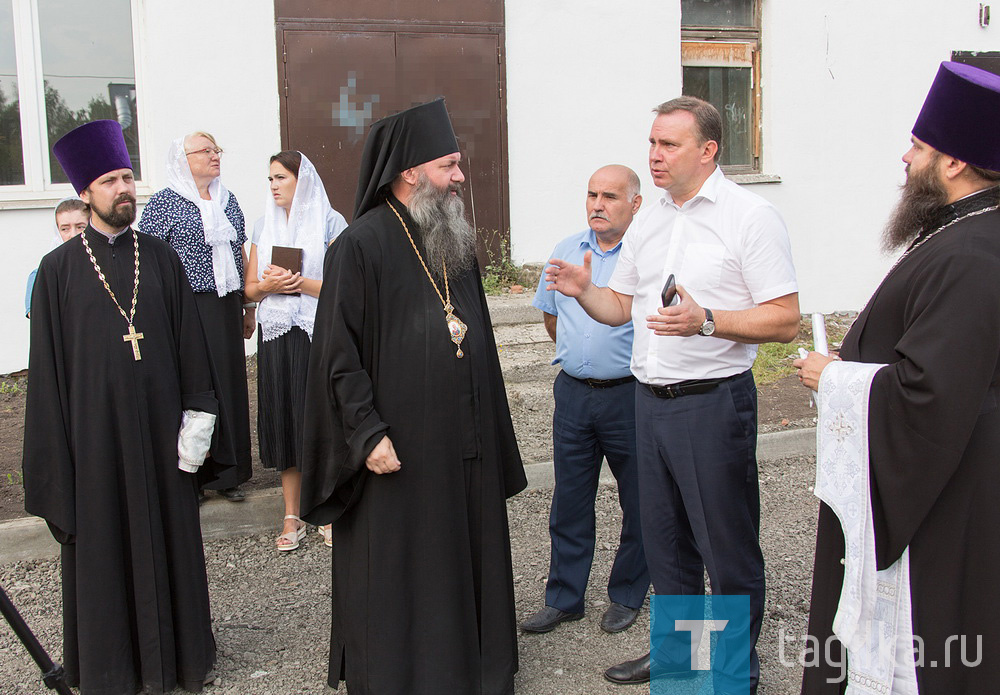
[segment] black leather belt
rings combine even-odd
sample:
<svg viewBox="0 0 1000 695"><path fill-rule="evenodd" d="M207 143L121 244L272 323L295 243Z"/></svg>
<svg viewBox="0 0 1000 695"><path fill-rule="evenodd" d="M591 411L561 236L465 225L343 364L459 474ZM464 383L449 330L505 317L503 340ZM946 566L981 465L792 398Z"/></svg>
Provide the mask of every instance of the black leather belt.
<svg viewBox="0 0 1000 695"><path fill-rule="evenodd" d="M602 379L586 378L582 379L574 377L564 372L566 376L577 381L585 384L591 388L598 389L605 389L635 381L635 377L631 375L625 377L614 379Z"/></svg>
<svg viewBox="0 0 1000 695"><path fill-rule="evenodd" d="M662 386L642 383L652 394L660 398L676 398L688 395L694 395L706 393L715 389L720 384L735 379L744 373L740 373L723 378L692 380L688 380Z"/></svg>

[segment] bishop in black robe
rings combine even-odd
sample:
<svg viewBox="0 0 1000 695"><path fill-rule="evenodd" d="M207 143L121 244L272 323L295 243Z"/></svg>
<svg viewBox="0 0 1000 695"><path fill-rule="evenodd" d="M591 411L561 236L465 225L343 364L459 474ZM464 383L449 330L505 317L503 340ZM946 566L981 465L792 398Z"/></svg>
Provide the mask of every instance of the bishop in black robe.
<svg viewBox="0 0 1000 695"><path fill-rule="evenodd" d="M346 678L350 694L497 695L512 692L517 656L513 585L505 499L527 486L515 439L490 320L477 268L449 278L451 304L468 329L458 359L439 299L395 214L383 200L355 220L327 252L310 361L303 460L303 518L317 524L333 522L333 606L329 682L333 687ZM366 457L385 434L390 437L402 466L397 472L375 476L366 466ZM400 200L390 197L425 259L419 230Z"/></svg>
<svg viewBox="0 0 1000 695"><path fill-rule="evenodd" d="M1000 205L1000 189L993 187L945 207L924 234L964 217L919 246L886 277L843 341L841 356L844 360L887 364L875 376L870 390L869 431L870 483L877 567L886 570L909 548L913 634L923 641L917 656L917 680L921 695L994 695L1000 688L1000 398ZM831 508L821 503L809 628L820 653L807 655L802 691L804 695L832 695L845 692L846 656L831 630L844 578L844 534ZM823 655L829 639L835 646L830 664Z"/></svg>
<svg viewBox="0 0 1000 695"><path fill-rule="evenodd" d="M122 339L128 327L96 273L79 238L70 240L41 259L33 294L23 469L27 512L44 518L62 547L64 662L70 683L87 695L130 695L145 686L149 692L166 692L178 685L197 692L214 663L215 653L197 499L198 484L211 481L219 473L206 464L197 475L178 470L178 437L183 409L215 413L217 409L204 339L192 293L176 253L164 242L139 232L140 276L135 322L141 359L135 361L131 344ZM127 312L131 304L135 265L132 228L127 228L112 240L89 226L84 233L111 289Z"/></svg>

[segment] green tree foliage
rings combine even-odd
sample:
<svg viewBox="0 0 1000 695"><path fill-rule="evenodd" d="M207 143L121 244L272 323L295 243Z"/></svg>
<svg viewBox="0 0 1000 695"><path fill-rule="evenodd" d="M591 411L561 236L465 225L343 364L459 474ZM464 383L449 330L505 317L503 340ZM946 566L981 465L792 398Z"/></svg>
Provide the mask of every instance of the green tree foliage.
<svg viewBox="0 0 1000 695"><path fill-rule="evenodd" d="M0 84L0 185L20 185L24 183L24 178L22 148L19 111L19 104L15 88L9 100Z"/></svg>

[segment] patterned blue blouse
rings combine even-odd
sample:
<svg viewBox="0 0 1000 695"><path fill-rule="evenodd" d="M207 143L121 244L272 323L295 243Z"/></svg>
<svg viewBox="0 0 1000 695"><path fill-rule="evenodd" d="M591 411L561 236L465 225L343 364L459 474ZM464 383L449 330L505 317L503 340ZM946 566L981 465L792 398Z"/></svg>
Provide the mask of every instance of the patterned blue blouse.
<svg viewBox="0 0 1000 695"><path fill-rule="evenodd" d="M197 292L216 292L212 258L212 248L204 241L204 231L198 206L167 187L151 196L142 213L139 225L140 231L160 238L170 243L179 256L193 290ZM237 240L231 244L242 287L244 275L242 248L246 238L244 216L235 195L232 194L224 211L237 233Z"/></svg>

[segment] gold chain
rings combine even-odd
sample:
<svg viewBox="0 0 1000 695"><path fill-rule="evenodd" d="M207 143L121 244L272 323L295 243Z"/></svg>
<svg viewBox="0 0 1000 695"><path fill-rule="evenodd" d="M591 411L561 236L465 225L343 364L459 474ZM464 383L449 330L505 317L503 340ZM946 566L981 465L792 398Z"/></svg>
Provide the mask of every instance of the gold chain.
<svg viewBox="0 0 1000 695"><path fill-rule="evenodd" d="M442 303L445 314L446 323L448 327L452 342L456 345L456 356L461 359L464 355L461 346L468 329L467 325L454 314L454 309L450 302L450 292L446 264L442 260L442 265L445 287L445 296L442 295L435 281L416 246L405 222L392 204L386 201L400 222L409 241L431 284Z"/></svg>
<svg viewBox="0 0 1000 695"><path fill-rule="evenodd" d="M86 232L80 234L83 245L96 272L115 305L130 327L132 327L136 309L139 284L139 247L137 234L133 229L132 233L134 242L135 258L134 287L130 314L127 315L119 303L105 276L97 262L86 237Z"/></svg>

